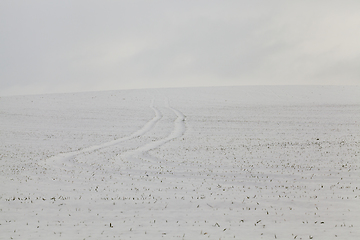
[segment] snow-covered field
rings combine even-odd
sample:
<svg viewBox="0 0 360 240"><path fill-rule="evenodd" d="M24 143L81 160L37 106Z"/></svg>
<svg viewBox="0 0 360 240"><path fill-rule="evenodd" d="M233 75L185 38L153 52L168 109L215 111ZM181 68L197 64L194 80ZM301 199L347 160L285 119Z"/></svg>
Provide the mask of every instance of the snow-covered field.
<svg viewBox="0 0 360 240"><path fill-rule="evenodd" d="M256 239L360 239L360 87L320 86L249 86L245 87L230 87L130 90L101 92L0 97L0 239Z"/></svg>

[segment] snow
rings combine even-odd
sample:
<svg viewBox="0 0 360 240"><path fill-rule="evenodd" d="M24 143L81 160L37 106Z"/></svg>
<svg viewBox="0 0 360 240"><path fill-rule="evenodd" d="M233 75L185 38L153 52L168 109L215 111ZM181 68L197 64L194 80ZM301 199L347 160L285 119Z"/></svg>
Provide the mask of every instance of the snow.
<svg viewBox="0 0 360 240"><path fill-rule="evenodd" d="M0 239L254 239L360 239L360 179L359 152L360 86L245 86L233 87L154 89L0 97L0 182Z"/></svg>

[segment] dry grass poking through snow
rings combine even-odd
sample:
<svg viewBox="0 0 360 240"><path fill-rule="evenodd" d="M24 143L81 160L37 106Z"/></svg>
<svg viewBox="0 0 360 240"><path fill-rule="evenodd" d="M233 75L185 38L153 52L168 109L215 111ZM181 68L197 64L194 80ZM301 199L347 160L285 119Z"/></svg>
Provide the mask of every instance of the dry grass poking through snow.
<svg viewBox="0 0 360 240"><path fill-rule="evenodd" d="M3 184L0 188L0 239L234 239L360 239L360 194L359 137L360 102L356 97L360 91L360 87L244 87L222 88L205 88L143 90L5 97L0 98L0 165L0 179Z"/></svg>

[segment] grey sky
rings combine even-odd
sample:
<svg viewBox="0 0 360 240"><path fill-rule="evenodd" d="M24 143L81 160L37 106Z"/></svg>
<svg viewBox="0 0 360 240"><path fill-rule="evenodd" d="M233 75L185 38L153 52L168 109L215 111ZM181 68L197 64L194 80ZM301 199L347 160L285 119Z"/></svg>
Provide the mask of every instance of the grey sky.
<svg viewBox="0 0 360 240"><path fill-rule="evenodd" d="M135 88L242 85L279 85L309 84L326 85L330 84L353 85L360 85L360 1L266 1L216 1L208 0L120 1L63 0L59 1L22 1L2 0L0 4L0 95L87 91Z"/></svg>

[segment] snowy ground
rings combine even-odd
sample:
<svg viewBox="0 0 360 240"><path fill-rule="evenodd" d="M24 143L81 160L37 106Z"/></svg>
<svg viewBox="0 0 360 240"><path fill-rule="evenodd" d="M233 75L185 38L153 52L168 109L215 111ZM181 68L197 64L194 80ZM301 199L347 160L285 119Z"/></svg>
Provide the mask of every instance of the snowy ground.
<svg viewBox="0 0 360 240"><path fill-rule="evenodd" d="M360 239L360 126L360 87L272 87L244 87L159 89L4 97L0 99L0 239L253 239Z"/></svg>

